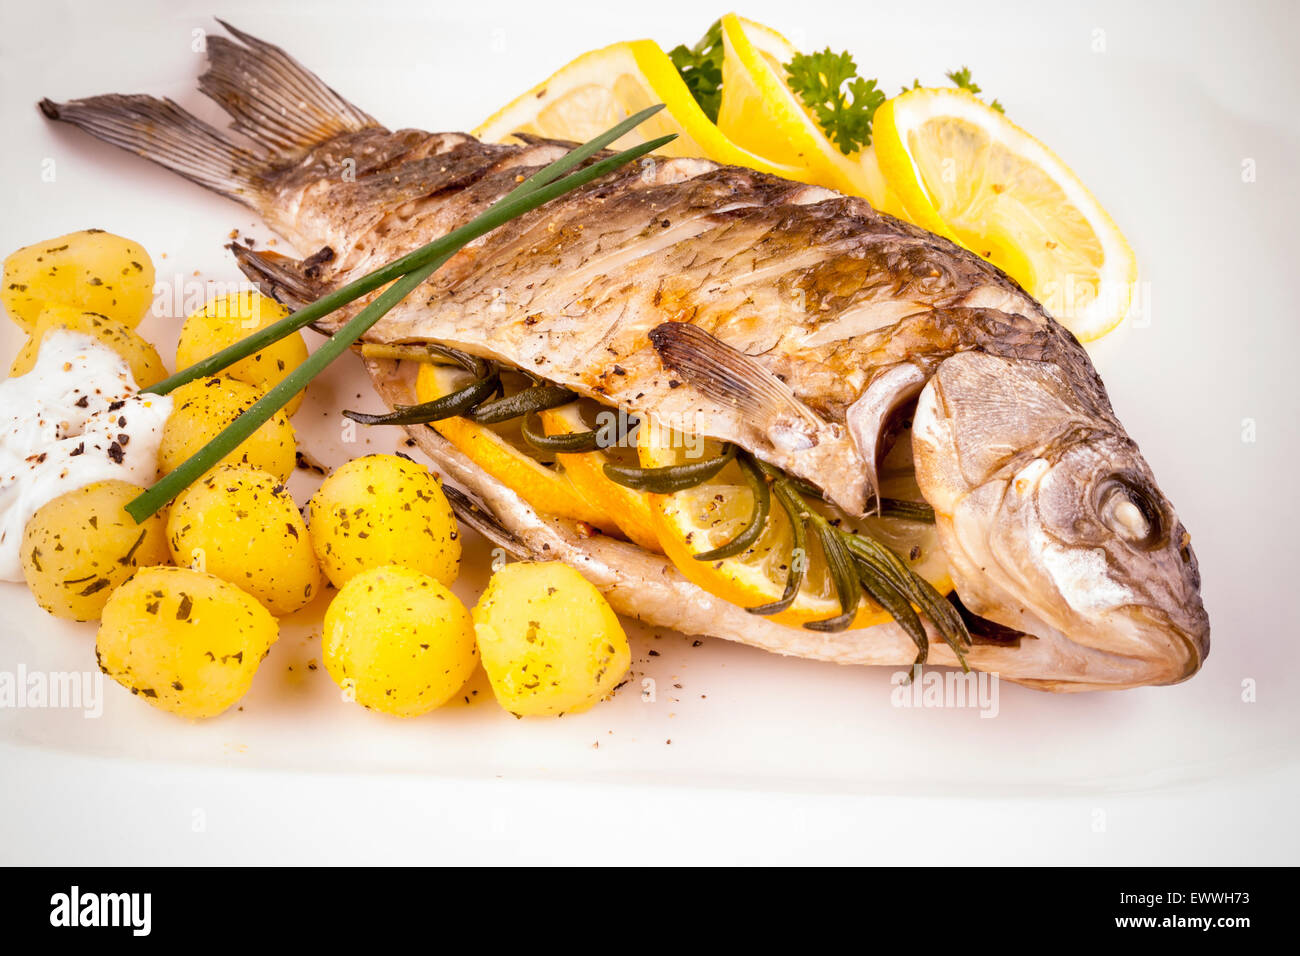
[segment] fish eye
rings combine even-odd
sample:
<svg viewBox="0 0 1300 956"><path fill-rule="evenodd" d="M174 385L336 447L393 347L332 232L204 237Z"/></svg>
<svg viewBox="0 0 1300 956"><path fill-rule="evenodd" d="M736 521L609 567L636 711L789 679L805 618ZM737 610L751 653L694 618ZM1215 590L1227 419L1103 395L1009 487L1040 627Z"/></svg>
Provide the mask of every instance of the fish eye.
<svg viewBox="0 0 1300 956"><path fill-rule="evenodd" d="M1142 482L1129 476L1116 474L1106 477L1098 486L1096 511L1102 524L1124 540L1138 547L1150 550L1160 546L1165 539L1161 510L1156 494Z"/></svg>

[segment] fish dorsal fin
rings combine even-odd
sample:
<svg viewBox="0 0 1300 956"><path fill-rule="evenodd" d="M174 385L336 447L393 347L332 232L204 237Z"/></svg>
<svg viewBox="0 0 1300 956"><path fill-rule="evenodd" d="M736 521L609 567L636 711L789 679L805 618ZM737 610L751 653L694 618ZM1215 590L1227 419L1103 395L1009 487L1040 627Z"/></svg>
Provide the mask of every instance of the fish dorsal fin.
<svg viewBox="0 0 1300 956"><path fill-rule="evenodd" d="M794 448L815 445L826 423L798 398L786 383L752 357L723 342L698 326L683 322L662 323L650 331L649 339L665 366L682 377L690 386L714 402L734 407L753 423L766 423L767 427L759 426L774 441Z"/></svg>

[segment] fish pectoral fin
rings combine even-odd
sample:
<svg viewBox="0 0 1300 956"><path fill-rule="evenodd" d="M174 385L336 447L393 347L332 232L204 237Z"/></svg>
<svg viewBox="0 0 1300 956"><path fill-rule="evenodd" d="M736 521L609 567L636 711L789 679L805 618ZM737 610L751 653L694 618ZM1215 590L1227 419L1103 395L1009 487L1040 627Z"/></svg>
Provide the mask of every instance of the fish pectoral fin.
<svg viewBox="0 0 1300 956"><path fill-rule="evenodd" d="M486 506L451 484L443 483L441 486L444 494L459 520L514 557L522 560L532 557L527 545L501 522L499 518Z"/></svg>
<svg viewBox="0 0 1300 956"><path fill-rule="evenodd" d="M697 391L718 404L735 407L753 422L766 424L762 428L772 440L782 439L791 443L792 449L813 447L828 424L798 398L786 383L752 357L723 342L703 329L686 322L667 322L649 331L649 339L664 365Z"/></svg>
<svg viewBox="0 0 1300 956"><path fill-rule="evenodd" d="M227 247L234 255L241 270L247 277L258 285L260 290L290 308L299 308L319 298L330 285L320 277L321 266L335 258L330 247L324 247L308 258L299 260L273 252L258 251L236 243L230 243Z"/></svg>

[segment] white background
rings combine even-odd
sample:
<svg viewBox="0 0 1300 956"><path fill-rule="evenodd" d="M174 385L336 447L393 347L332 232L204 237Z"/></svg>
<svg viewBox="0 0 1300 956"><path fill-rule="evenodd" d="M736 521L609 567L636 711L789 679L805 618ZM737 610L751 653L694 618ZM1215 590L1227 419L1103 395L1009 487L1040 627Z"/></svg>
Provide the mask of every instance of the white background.
<svg viewBox="0 0 1300 956"><path fill-rule="evenodd" d="M344 704L317 661L319 607L289 622L240 711L194 726L153 710L109 683L102 718L51 710L0 710L0 862L876 862L1297 862L1298 728L1296 414L1297 307L1300 32L1296 4L969 3L851 4L808 1L797 4L751 3L739 11L785 32L800 48L845 47L888 90L965 64L1012 118L1054 148L1090 185L1131 239L1143 268L1146 313L1092 350L1116 406L1193 535L1213 629L1211 656L1201 674L1179 687L1057 697L1003 685L996 719L968 710L891 707L889 673L782 659L742 647L633 630L635 681L611 702L562 721L515 721L495 707L480 676L473 702L402 723ZM190 284L239 278L222 246L232 228L266 239L253 214L38 116L34 101L106 92L162 93L211 116L194 87L202 58L191 50L194 29L214 29L209 3L87 4L5 4L0 25L1 251L91 225L134 237L152 253L161 281ZM463 130L580 52L624 38L692 42L722 10L662 0L653 4L565 4L563 17L536 3L223 3L221 16L284 47L388 125ZM20 585L0 585L0 669L93 670L93 626L64 625L42 614ZM370 445L339 446L338 408L377 405L353 369L333 369L294 420L305 446L326 460L394 447L391 433L373 432ZM180 315L163 315L142 326L169 361ZM471 546L460 594L472 602L482 581L482 548ZM4 322L1 359L17 351L19 334ZM637 694L645 678L655 682L653 703Z"/></svg>

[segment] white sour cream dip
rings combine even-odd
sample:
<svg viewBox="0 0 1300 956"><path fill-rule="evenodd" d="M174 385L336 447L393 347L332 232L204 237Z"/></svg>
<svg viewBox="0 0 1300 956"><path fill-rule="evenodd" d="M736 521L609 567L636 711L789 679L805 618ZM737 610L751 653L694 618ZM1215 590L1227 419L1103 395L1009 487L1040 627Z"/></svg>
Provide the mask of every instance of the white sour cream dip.
<svg viewBox="0 0 1300 956"><path fill-rule="evenodd" d="M29 519L43 505L62 494L95 482L116 479L147 487L155 481L161 432L173 405L170 397L139 394L126 361L110 348L83 333L62 330L50 332L42 342L36 364L28 374L0 381L0 580L23 581L20 552L24 529Z"/></svg>

